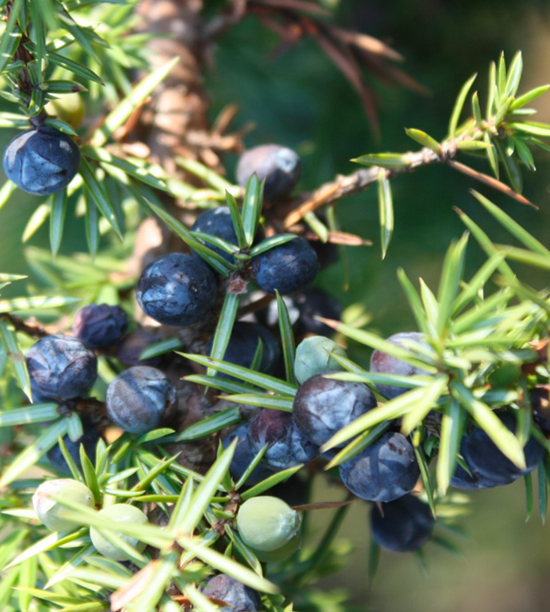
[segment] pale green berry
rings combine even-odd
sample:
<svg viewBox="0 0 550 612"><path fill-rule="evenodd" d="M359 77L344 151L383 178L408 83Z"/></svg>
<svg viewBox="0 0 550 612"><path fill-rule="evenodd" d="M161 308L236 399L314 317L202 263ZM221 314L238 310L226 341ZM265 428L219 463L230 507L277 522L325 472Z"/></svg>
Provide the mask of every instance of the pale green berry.
<svg viewBox="0 0 550 612"><path fill-rule="evenodd" d="M66 531L73 530L81 525L77 520L65 518L69 512L74 512L54 499L53 496L82 504L90 508L94 508L94 498L92 493L89 488L82 483L78 481L70 479L58 479L56 480L46 481L39 486L32 498L34 510L39 520L52 531Z"/></svg>
<svg viewBox="0 0 550 612"><path fill-rule="evenodd" d="M297 380L301 384L313 376L328 372L342 370L342 366L332 357L331 353L335 354L339 356L346 357L346 351L332 340L323 336L313 336L303 340L297 347L294 368L294 372Z"/></svg>
<svg viewBox="0 0 550 612"><path fill-rule="evenodd" d="M99 511L98 515L110 521L120 523L139 523L143 524L148 522L147 517L141 510L134 506L127 504L116 504L106 507ZM91 527L90 532L91 539L94 546L98 553L110 559L118 561L129 560L128 555L110 541L95 527ZM146 547L146 543L140 541L136 538L121 532L113 532L119 537L139 552L143 551Z"/></svg>
<svg viewBox="0 0 550 612"><path fill-rule="evenodd" d="M271 496L259 496L247 500L240 508L237 515L237 527L244 542L255 551L262 552L277 551L285 546L299 533L300 519L298 513L282 500Z"/></svg>

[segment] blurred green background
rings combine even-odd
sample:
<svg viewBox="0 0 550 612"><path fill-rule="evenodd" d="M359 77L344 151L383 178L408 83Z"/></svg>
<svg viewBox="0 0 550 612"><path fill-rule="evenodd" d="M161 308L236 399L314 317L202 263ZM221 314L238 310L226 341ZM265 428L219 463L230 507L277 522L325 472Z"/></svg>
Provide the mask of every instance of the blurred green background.
<svg viewBox="0 0 550 612"><path fill-rule="evenodd" d="M522 90L550 82L550 1L540 0L325 0L341 26L360 30L389 42L407 58L404 68L431 92L425 96L375 82L369 75L379 100L381 139L373 139L359 99L346 80L311 38L304 40L274 60L270 55L278 40L253 18L241 23L216 44L216 68L208 75L207 86L212 104L212 119L227 103L239 104L238 123L253 121L257 128L246 139L248 146L272 141L295 147L303 155L304 173L301 187L308 189L354 168L349 159L368 152L413 150L417 146L404 134L404 127L418 127L438 138L443 137L455 97L462 83L474 72L480 72L477 83L483 107L488 65L504 49L509 60L517 49L523 50L525 67ZM462 521L470 538L456 541L465 555L458 559L430 544L426 551L429 574L424 576L413 556L382 554L379 576L369 591L367 573L368 537L367 506L358 503L349 514L343 532L353 541L355 549L352 565L329 581L331 586L347 586L360 608L391 612L398 610L440 612L547 612L547 577L550 570L550 536L536 516L526 525L523 485L519 483L503 489L476 494L472 499L472 513ZM380 259L377 198L374 190L341 202L337 211L343 228L373 240L374 247L350 250L351 282L348 293L342 291L342 269L338 264L323 272L318 282L348 305L360 302L372 317L371 327L385 335L414 326L395 273L402 266L412 280L420 276L435 288L445 249L464 229L452 207L459 206L484 227L496 242L510 240L467 192L475 186L533 232L545 244L550 244L549 155L538 155L536 174L526 176L525 195L541 206L538 212L495 194L445 167L429 167L393 181L396 227L387 260ZM20 236L37 201L19 194L0 213L0 270L27 273ZM65 234L63 253L82 249L83 227L74 223ZM538 100L539 121L550 121L550 94ZM473 242L469 250L468 269L473 272L484 257ZM336 497L339 492L319 485L316 495L318 500ZM47 229L40 230L30 244L47 247ZM539 288L548 281L526 269L526 279ZM314 516L314 524L320 526L330 519L331 510ZM235 159L226 160L231 175Z"/></svg>

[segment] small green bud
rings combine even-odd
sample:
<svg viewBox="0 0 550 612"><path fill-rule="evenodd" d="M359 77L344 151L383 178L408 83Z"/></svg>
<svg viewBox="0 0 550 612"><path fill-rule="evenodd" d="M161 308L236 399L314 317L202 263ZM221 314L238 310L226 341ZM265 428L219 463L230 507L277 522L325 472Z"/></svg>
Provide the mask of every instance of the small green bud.
<svg viewBox="0 0 550 612"><path fill-rule="evenodd" d="M143 524L148 522L147 516L141 510L134 506L127 504L114 504L114 505L106 507L99 511L99 515L104 518L116 522L141 523ZM91 539L94 546L98 553L110 559L118 561L128 560L127 554L112 543L95 527L91 527L90 532ZM115 532L116 535L140 552L145 549L146 543L140 541L133 537L123 533Z"/></svg>
<svg viewBox="0 0 550 612"><path fill-rule="evenodd" d="M346 357L346 351L332 340L323 336L313 336L303 340L297 347L294 369L295 375L300 385L313 376L327 372L343 370L342 366L331 356L331 353L341 356Z"/></svg>
<svg viewBox="0 0 550 612"><path fill-rule="evenodd" d="M241 506L237 515L237 527L244 542L256 552L268 552L277 551L285 546L299 533L300 519L298 513L282 500L272 496L258 496L248 500Z"/></svg>
<svg viewBox="0 0 550 612"><path fill-rule="evenodd" d="M32 499L35 512L39 520L52 531L68 531L73 530L81 524L73 519L68 519L65 515L71 511L65 506L56 501L52 496L63 498L94 508L94 498L92 493L89 488L82 483L78 481L70 479L56 479L58 480L47 481L41 484L34 494Z"/></svg>

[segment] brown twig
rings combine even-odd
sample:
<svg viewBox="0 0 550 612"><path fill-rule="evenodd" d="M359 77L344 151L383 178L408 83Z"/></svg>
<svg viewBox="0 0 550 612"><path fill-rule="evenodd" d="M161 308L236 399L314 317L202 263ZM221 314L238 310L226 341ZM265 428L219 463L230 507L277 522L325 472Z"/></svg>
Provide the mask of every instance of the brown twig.
<svg viewBox="0 0 550 612"><path fill-rule="evenodd" d="M456 170L503 193L521 203L535 208L539 208L522 195L514 191L506 184L484 173L475 170L455 160L457 154L456 141L447 141L442 145L440 154L428 148L424 148L417 152L409 152L402 155L407 165L394 168L384 168L377 166L362 168L349 175L339 175L333 180L321 186L313 192L298 197L289 206L290 210L284 220L283 225L287 229L301 221L305 215L342 198L351 196L369 189L373 184L377 183L380 172L385 172L389 180L401 174L408 173L426 165L437 163L444 163Z"/></svg>
<svg viewBox="0 0 550 612"><path fill-rule="evenodd" d="M46 328L39 324L31 324L16 316L6 313L2 316L6 319L12 324L16 331L23 333L30 337L35 338L42 338L50 335Z"/></svg>

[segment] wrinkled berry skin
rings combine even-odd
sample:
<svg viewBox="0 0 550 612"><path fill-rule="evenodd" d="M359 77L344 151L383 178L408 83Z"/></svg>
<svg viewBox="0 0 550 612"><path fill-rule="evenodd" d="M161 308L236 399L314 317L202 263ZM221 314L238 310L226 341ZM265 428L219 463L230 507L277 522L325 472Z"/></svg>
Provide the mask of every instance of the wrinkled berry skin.
<svg viewBox="0 0 550 612"><path fill-rule="evenodd" d="M43 482L38 488L34 494L32 500L34 510L39 520L49 529L53 531L68 531L76 529L80 524L73 519L66 518L66 514L71 511L66 507L54 500L52 496L63 498L85 505L90 508L94 508L94 500L93 495L89 488L82 483L78 481L70 479L59 479Z"/></svg>
<svg viewBox="0 0 550 612"><path fill-rule="evenodd" d="M272 496L258 496L247 500L241 505L237 515L237 527L243 541L255 551L266 552L276 551L287 545L299 532L301 522L298 513L282 500Z"/></svg>
<svg viewBox="0 0 550 612"><path fill-rule="evenodd" d="M361 383L333 380L325 378L321 375L317 375L308 379L299 389L294 399L292 413L297 426L301 433L312 442L320 446L329 440L334 434L357 418L376 406L376 401L373 394L367 386Z"/></svg>
<svg viewBox="0 0 550 612"><path fill-rule="evenodd" d="M495 483L495 486L508 484L521 477L533 471L544 456L545 452L544 448L532 436L524 447L526 469L522 470L515 466L498 448L482 428L476 428L466 437L463 455L468 465L484 477ZM504 413L498 415L503 424L512 432L516 432L516 419L510 414Z"/></svg>
<svg viewBox="0 0 550 612"><path fill-rule="evenodd" d="M252 366L254 359L260 340L262 341L263 359L261 364L260 371L268 373L273 372L274 367L277 365L280 355L280 349L279 342L275 336L266 328L259 324L247 322L236 322L233 328L231 336L222 361L224 361L247 368ZM217 375L222 378L230 379L234 379L234 377L220 372ZM212 341L208 346L208 352L210 352L212 347Z"/></svg>
<svg viewBox="0 0 550 612"><path fill-rule="evenodd" d="M84 396L90 391L97 377L97 357L79 339L63 335L53 335L42 338L35 343L27 353L27 362L34 402L53 400L60 402L66 400Z"/></svg>
<svg viewBox="0 0 550 612"><path fill-rule="evenodd" d="M237 168L237 181L244 188L252 175L256 174L261 182L265 180L264 195L265 200L269 202L286 198L291 194L301 175L301 163L298 154L291 149L274 144L267 144L250 149L241 156Z"/></svg>
<svg viewBox="0 0 550 612"><path fill-rule="evenodd" d="M294 372L297 380L301 384L313 376L343 369L331 354L335 354L339 356L346 357L346 351L335 342L330 339L323 336L312 336L305 339L297 346L294 367Z"/></svg>
<svg viewBox="0 0 550 612"><path fill-rule="evenodd" d="M412 495L407 495L397 500L383 505L382 511L374 504L371 510L371 528L373 540L382 548L396 552L410 552L420 549L430 538L435 522L429 506Z"/></svg>
<svg viewBox="0 0 550 612"><path fill-rule="evenodd" d="M177 326L187 326L204 319L215 303L217 294L217 282L213 271L199 257L187 254L177 253L172 253L156 260L146 267L139 280L136 293L137 301L144 312L158 322L166 325Z"/></svg>
<svg viewBox="0 0 550 612"><path fill-rule="evenodd" d="M268 250L253 258L252 263L258 285L263 291L274 294L276 289L282 294L288 294L305 288L314 281L319 267L316 253L305 239L297 237L287 242Z"/></svg>
<svg viewBox="0 0 550 612"><path fill-rule="evenodd" d="M382 436L375 442L366 448L358 455L349 461L342 464L339 469L341 478L347 488L356 496L367 501L382 502L394 501L408 493L413 489L420 475L419 469L412 446L402 434L389 432Z"/></svg>
<svg viewBox="0 0 550 612"><path fill-rule="evenodd" d="M372 353L370 368L371 372L403 376L428 375L430 374L426 371L380 351L376 350ZM386 340L398 346L406 348L403 344L403 340L410 340L427 346L421 333L415 332L402 332L393 335ZM377 387L378 391L388 399L392 399L409 391L409 388L389 385L383 385L379 384Z"/></svg>
<svg viewBox="0 0 550 612"><path fill-rule="evenodd" d="M80 160L80 149L71 137L55 129L47 127L40 127L17 135L7 146L3 160L4 169L7 176L12 181L22 190L33 195L49 195L64 189L71 181L78 171Z"/></svg>
<svg viewBox="0 0 550 612"><path fill-rule="evenodd" d="M148 522L147 516L137 507L126 504L119 503L106 507L99 511L98 515L113 522L122 523L127 522L144 524ZM92 543L97 552L107 558L118 561L128 560L128 557L125 552L115 546L103 536L97 528L91 526L90 533ZM146 548L146 544L122 532L115 532L120 538L140 552Z"/></svg>
<svg viewBox="0 0 550 612"><path fill-rule="evenodd" d="M248 429L248 439L252 450L255 455L263 446L268 445L262 460L267 467L273 470L283 470L301 464L306 464L312 461L318 454L318 447L303 436L298 429L291 414L287 412L268 408L260 410L250 423Z"/></svg>
<svg viewBox="0 0 550 612"><path fill-rule="evenodd" d="M128 322L127 314L120 307L103 304L91 304L78 311L73 324L73 333L78 338L90 349L102 349L110 347L118 343L126 333Z"/></svg>
<svg viewBox="0 0 550 612"><path fill-rule="evenodd" d="M88 422L83 419L83 434L75 443L67 435L63 437L63 441L70 455L77 466L81 469L80 446L83 445L87 456L93 464L95 464L96 452L96 446L101 436L92 423ZM61 450L60 446L57 444L47 452L47 457L53 467L60 472L70 474L70 469Z"/></svg>
<svg viewBox="0 0 550 612"><path fill-rule="evenodd" d="M262 608L261 598L258 592L243 584L230 576L223 574L219 574L208 579L201 590L205 596L217 602L223 602L227 605L221 607L219 612L260 612Z"/></svg>
<svg viewBox="0 0 550 612"><path fill-rule="evenodd" d="M141 360L140 357L145 349L161 340L160 336L153 332L143 328L139 328L126 336L118 346L116 352L116 356L125 366L129 367L139 365L145 365L154 367L159 366L162 362L162 355L148 359Z"/></svg>
<svg viewBox="0 0 550 612"><path fill-rule="evenodd" d="M117 425L125 431L136 434L143 434L156 428L173 410L177 401L176 389L164 374L160 370L147 366L135 366L118 375L108 386L106 397L107 412L110 419Z"/></svg>
<svg viewBox="0 0 550 612"><path fill-rule="evenodd" d="M248 423L244 423L222 439L222 444L224 449L228 448L235 438L238 440L230 467L230 473L232 477L236 482L241 478L256 455L252 450L248 438ZM264 480L273 474L261 460L258 465L249 476L246 482L246 486L253 486Z"/></svg>

